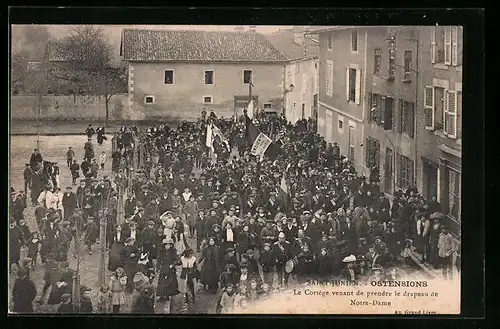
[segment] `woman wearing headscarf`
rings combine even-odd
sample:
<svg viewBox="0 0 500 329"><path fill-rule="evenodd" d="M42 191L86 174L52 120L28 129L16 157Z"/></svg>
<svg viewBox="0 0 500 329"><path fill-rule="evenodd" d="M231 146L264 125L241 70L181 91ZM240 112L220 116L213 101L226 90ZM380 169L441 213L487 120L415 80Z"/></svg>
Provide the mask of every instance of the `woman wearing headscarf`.
<svg viewBox="0 0 500 329"><path fill-rule="evenodd" d="M200 260L200 265L202 262L202 267L200 280L207 290L215 294L217 290L217 283L219 279L220 273L220 251L219 247L215 243L215 239L212 237L208 239L208 245L203 249L202 254Z"/></svg>

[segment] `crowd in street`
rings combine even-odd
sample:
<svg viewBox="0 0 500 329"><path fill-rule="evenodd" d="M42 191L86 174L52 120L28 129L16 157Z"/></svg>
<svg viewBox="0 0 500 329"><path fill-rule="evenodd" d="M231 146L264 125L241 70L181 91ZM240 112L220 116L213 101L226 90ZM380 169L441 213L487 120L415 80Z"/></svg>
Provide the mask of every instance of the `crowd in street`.
<svg viewBox="0 0 500 329"><path fill-rule="evenodd" d="M327 143L315 130L312 120L300 120L293 125L281 117L258 115L252 121L245 117L232 120L218 119L213 112L194 123L183 122L174 129L165 124L154 125L141 132L136 127L122 127L113 141L112 166L115 177L96 178L106 155L97 159L92 146L93 129L87 129L89 139L85 147L84 163L79 166L70 148L67 157L76 191L69 185L62 194L55 174L44 175L42 156L36 150L26 168L32 170L31 177L25 173L25 192L30 188L39 232L29 232L22 214L26 206L26 195L12 191L10 239L10 263L20 268L13 294L15 312L33 312L31 304L37 294L29 277L29 269L36 265L39 254L47 272L42 301L51 286L48 303L57 304L60 313L83 312L119 313L131 295L133 313L154 313L155 301L169 302L174 295L182 294L187 302L195 303L200 292L217 295L216 313L233 313L288 286L290 282L301 284L311 280L328 280L334 278L350 281L398 279L400 269L410 270L414 245L427 263L442 270L444 278L453 276L452 255L459 249L446 226L440 220L441 205L434 199L426 200L412 187L397 191L392 202L380 190L376 170L368 178L356 173L354 166L341 152L336 143ZM91 252L98 239L102 220L106 221L106 248L109 252L108 268L113 274L109 283L100 288L98 301L89 300L89 287L81 287L78 306L75 310L73 287L74 270L68 267L68 258L82 252ZM252 144L247 135L250 123L273 139L273 143L264 157L250 155ZM206 143L207 125L215 125L226 139L215 138L212 150ZM118 211L118 189L130 186L124 206L124 222L120 221ZM142 156L141 165L131 177L127 172L137 156ZM24 245L29 257L20 264L20 249ZM98 143L103 143L104 129L98 129ZM133 152L139 141L144 153Z"/></svg>

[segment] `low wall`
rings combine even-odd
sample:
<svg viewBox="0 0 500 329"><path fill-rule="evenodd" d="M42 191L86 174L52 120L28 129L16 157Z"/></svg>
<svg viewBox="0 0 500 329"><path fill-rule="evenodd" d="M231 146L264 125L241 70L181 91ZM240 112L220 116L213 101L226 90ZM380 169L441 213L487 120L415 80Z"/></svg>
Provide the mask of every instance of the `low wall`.
<svg viewBox="0 0 500 329"><path fill-rule="evenodd" d="M101 120L106 118L106 111L105 100L103 96L51 96L42 96L40 115L40 119L61 120ZM11 120L35 120L38 118L39 104L39 97L35 95L13 95L10 100ZM118 94L111 97L109 104L109 118L112 120L121 120L128 105L128 94Z"/></svg>

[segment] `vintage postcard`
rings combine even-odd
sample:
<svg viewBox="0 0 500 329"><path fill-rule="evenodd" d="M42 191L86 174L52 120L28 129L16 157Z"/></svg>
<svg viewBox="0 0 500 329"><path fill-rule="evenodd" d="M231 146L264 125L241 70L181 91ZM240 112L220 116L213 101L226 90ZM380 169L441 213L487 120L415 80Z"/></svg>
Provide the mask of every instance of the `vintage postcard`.
<svg viewBox="0 0 500 329"><path fill-rule="evenodd" d="M9 312L20 314L361 314L459 314L461 271L462 74L463 30L461 26L361 26L70 25L12 25L10 105L11 117L10 157Z"/></svg>

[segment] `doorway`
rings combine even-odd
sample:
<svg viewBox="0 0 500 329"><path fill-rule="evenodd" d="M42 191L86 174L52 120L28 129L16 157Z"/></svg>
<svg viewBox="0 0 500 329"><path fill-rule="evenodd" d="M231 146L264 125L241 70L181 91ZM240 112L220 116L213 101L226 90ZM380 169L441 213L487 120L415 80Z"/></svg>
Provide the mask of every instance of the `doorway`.
<svg viewBox="0 0 500 329"><path fill-rule="evenodd" d="M386 148L385 162L384 169L384 192L386 192L392 194L393 192L393 153L392 149L388 148Z"/></svg>
<svg viewBox="0 0 500 329"><path fill-rule="evenodd" d="M423 164L424 184L425 184L423 188L425 193L424 198L430 199L433 195L437 196L438 165L437 164L427 159L423 158L422 160Z"/></svg>

